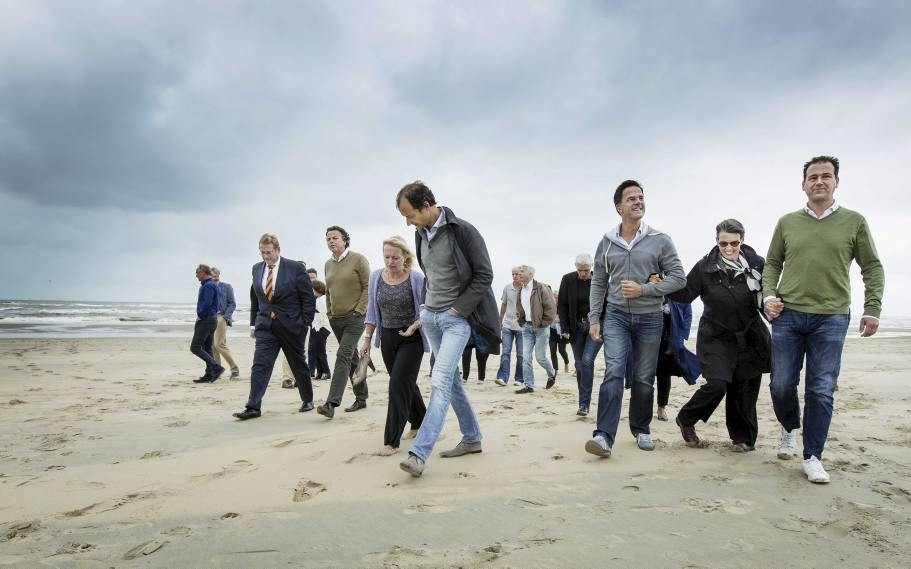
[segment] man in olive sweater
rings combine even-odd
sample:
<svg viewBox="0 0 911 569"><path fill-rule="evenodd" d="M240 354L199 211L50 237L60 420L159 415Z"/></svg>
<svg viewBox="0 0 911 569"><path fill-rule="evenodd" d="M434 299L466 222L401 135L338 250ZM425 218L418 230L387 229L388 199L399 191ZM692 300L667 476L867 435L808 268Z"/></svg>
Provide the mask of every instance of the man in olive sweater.
<svg viewBox="0 0 911 569"><path fill-rule="evenodd" d="M364 319L367 309L368 297L369 263L363 255L350 250L350 236L346 230L338 226L332 226L326 229L326 242L331 254L325 265L326 303L330 326L339 344L332 376L329 394L325 403L317 407L317 412L330 419L334 416L334 409L339 406L351 373L352 364L357 365L356 345L365 328ZM368 392L366 381L353 386L356 399L346 412L358 411L365 408Z"/></svg>
<svg viewBox="0 0 911 569"><path fill-rule="evenodd" d="M774 409L781 426L778 455L782 459L792 458L796 451L796 430L801 423L797 386L801 369L806 356L805 403L803 419L803 467L809 481L815 483L829 483L829 476L820 462L833 412L833 401L850 314L850 264L855 259L860 267L865 289L864 309L859 330L862 337L873 336L878 328L885 277L866 219L858 213L839 206L834 200L834 192L838 185L839 160L830 156L817 156L804 165L803 191L808 195L806 207L781 217L774 231L763 275L763 291L766 313L772 322L772 371L770 387Z"/></svg>

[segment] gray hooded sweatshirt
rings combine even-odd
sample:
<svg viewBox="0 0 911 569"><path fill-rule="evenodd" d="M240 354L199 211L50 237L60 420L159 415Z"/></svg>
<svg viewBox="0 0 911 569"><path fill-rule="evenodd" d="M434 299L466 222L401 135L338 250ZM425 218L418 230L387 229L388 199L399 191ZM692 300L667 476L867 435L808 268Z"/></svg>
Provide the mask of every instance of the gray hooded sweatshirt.
<svg viewBox="0 0 911 569"><path fill-rule="evenodd" d="M602 308L607 297L607 309L636 314L652 313L661 310L663 296L686 287L686 275L671 238L660 231L641 222L641 234L630 248L618 235L619 225L604 235L596 250L590 293L590 305L589 322L601 324ZM635 281L642 286L642 297L628 300L621 295L621 280ZM661 274L664 280L658 284L648 284L648 276L655 273Z"/></svg>

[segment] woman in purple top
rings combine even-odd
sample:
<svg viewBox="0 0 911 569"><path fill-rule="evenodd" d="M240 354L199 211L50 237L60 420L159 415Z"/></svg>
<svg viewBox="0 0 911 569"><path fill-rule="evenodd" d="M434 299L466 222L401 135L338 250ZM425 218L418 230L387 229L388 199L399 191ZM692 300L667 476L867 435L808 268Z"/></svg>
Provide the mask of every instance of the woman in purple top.
<svg viewBox="0 0 911 569"><path fill-rule="evenodd" d="M394 236L383 241L384 268L372 271L368 284L368 305L363 336L358 349L361 358L368 353L372 337L374 346L379 347L389 376L389 399L384 437L384 447L377 454L388 456L397 452L402 438L414 438L427 410L416 382L424 353L430 351L429 343L423 333L419 317L425 277L420 272L411 270L415 257L402 237ZM411 431L403 437L405 422L411 422Z"/></svg>

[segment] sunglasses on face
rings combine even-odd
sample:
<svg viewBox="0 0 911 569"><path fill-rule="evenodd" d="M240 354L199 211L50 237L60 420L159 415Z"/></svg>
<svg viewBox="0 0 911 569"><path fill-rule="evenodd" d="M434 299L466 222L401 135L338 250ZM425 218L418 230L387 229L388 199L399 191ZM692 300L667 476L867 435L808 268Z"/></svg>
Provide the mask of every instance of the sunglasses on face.
<svg viewBox="0 0 911 569"><path fill-rule="evenodd" d="M724 241L720 241L719 240L718 245L720 249L724 249L729 247L736 248L740 246L742 242L740 241L729 241L731 242Z"/></svg>

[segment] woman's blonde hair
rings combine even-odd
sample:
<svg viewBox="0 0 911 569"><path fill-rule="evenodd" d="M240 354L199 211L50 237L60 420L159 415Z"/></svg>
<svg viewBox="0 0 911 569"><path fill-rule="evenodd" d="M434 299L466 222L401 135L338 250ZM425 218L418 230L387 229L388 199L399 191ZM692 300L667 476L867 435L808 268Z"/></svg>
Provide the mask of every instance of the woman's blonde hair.
<svg viewBox="0 0 911 569"><path fill-rule="evenodd" d="M397 248L402 251L404 258L404 269L411 269L415 259L415 256L405 241L401 236L396 235L387 238L383 240L383 246L389 245Z"/></svg>

